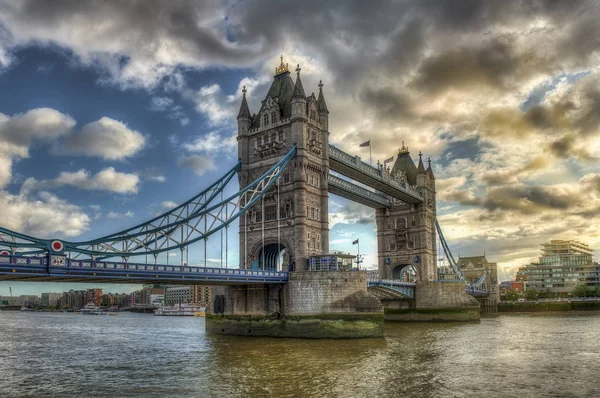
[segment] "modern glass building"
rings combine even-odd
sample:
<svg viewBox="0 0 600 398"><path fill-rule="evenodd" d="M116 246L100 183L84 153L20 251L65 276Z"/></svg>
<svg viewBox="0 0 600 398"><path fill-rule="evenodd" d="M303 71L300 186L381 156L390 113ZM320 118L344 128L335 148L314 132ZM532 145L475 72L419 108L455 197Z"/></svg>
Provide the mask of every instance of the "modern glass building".
<svg viewBox="0 0 600 398"><path fill-rule="evenodd" d="M559 293L570 293L577 285L586 284L593 289L600 281L600 265L593 262L593 252L587 244L571 240L551 240L550 243L545 243L541 245L542 254L537 263L533 263L519 270L519 278L527 282L527 287L541 291Z"/></svg>

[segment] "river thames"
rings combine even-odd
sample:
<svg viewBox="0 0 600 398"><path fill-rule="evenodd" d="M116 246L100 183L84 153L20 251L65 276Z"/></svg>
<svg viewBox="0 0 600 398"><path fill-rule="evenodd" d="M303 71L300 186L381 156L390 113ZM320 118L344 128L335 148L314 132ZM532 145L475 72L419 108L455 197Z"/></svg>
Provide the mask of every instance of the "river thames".
<svg viewBox="0 0 600 398"><path fill-rule="evenodd" d="M204 318L184 317L158 317L142 314L121 313L117 316L83 316L73 313L38 313L0 312L0 397L32 396L37 397L95 396L108 397L151 396L156 397L368 397L596 397L600 396L600 314L520 315L500 315L469 324L385 323L385 338L356 340L312 340L211 336L204 333Z"/></svg>

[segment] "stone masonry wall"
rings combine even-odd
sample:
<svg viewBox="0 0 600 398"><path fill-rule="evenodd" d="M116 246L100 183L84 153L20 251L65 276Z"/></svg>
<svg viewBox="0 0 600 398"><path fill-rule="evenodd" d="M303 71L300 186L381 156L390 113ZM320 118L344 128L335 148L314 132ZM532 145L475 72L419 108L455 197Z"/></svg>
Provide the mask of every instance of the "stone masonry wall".
<svg viewBox="0 0 600 398"><path fill-rule="evenodd" d="M352 313L363 312L381 313L383 309L381 302L367 292L366 272L347 272L331 271L315 272L307 271L290 273L287 288L285 314L289 316L341 313Z"/></svg>
<svg viewBox="0 0 600 398"><path fill-rule="evenodd" d="M479 301L465 292L465 284L461 282L419 282L416 287L415 292L416 309L439 308L462 308L475 307L479 308Z"/></svg>

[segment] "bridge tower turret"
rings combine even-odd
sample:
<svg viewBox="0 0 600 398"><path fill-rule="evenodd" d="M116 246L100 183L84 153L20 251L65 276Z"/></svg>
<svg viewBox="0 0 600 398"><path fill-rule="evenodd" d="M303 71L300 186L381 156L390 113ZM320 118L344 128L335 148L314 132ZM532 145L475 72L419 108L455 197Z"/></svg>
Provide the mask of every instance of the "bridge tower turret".
<svg viewBox="0 0 600 398"><path fill-rule="evenodd" d="M273 81L259 112L248 119L249 112L244 95L238 121L238 149L243 168L238 172L241 189L251 183L296 145L297 149L296 156L279 181L279 190L276 184L263 199L240 219L240 268L271 269L275 268L301 270L306 269L308 256L315 254L320 254L328 251L329 232L328 223L328 196L327 177L329 172L327 108L321 91L321 105L314 95L306 96L300 76L301 66L296 67L296 80L292 79L288 66L282 61L275 71Z"/></svg>
<svg viewBox="0 0 600 398"><path fill-rule="evenodd" d="M245 86L243 86L242 93L243 97L239 112L237 117L238 125L238 134L237 138L238 142L238 158L241 159L244 164L248 164L248 156L249 152L248 143L248 136L251 124L251 117L252 119L247 101L246 96L247 91Z"/></svg>
<svg viewBox="0 0 600 398"><path fill-rule="evenodd" d="M378 258L379 277L387 279L399 279L412 270L416 271L417 281L429 281L437 279L436 274L437 262L435 222L436 213L435 206L435 180L430 166L426 171L422 161L422 154L419 152L419 161L417 167L410 157L410 153L403 143L391 172L391 177L400 183L417 189L423 198L423 202L411 205L399 201L394 203L390 209L378 209L376 215L377 220Z"/></svg>

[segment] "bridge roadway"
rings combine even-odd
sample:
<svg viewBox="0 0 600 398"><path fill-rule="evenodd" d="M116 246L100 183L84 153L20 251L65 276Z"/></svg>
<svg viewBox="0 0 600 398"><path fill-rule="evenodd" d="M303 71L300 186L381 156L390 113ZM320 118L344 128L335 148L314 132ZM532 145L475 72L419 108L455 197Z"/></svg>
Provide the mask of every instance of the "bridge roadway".
<svg viewBox="0 0 600 398"><path fill-rule="evenodd" d="M261 284L270 283L274 284L287 283L288 279L287 272L219 268L166 265L157 265L115 262L96 262L88 260L74 260L59 256L39 257L15 256L0 256L0 281L59 282L120 283L151 284L149 283L224 285L249 284ZM369 278L368 286L373 288L385 289L391 293L414 300L414 291L416 284L399 280L382 280ZM476 297L486 297L489 292L479 289L467 288L465 292Z"/></svg>
<svg viewBox="0 0 600 398"><path fill-rule="evenodd" d="M149 283L230 285L241 284L287 283L288 278L287 272L201 267L113 262L96 262L89 260L74 260L59 256L39 257L13 256L0 256L0 281L77 282L151 284Z"/></svg>
<svg viewBox="0 0 600 398"><path fill-rule="evenodd" d="M368 186L372 187L401 201L408 204L415 204L423 202L422 194L417 189L412 187L407 184L401 184L393 180L376 168L360 160L359 156L353 156L330 144L329 147L329 155L330 169ZM388 206L382 206L379 203L379 207L390 207Z"/></svg>

